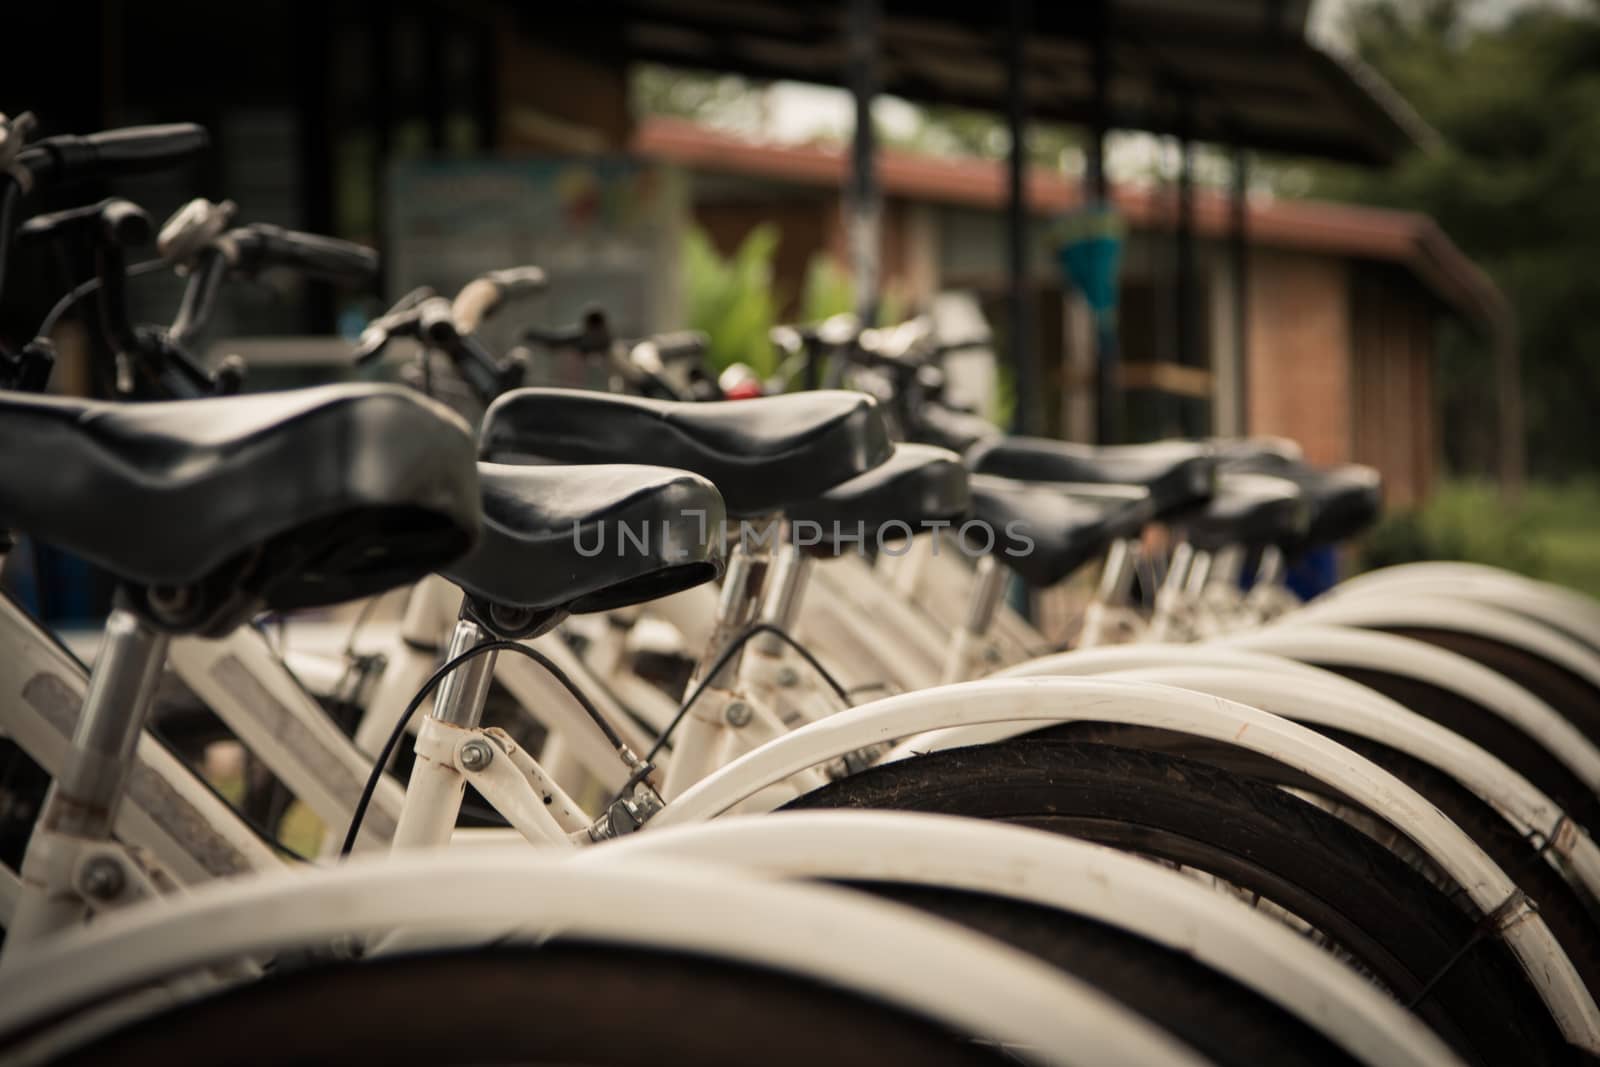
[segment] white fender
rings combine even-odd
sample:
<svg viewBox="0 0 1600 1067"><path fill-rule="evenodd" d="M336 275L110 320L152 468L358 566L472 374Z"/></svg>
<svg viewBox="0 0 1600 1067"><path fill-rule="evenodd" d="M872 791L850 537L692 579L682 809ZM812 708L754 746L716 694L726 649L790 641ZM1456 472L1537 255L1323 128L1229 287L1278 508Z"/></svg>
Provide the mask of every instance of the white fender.
<svg viewBox="0 0 1600 1067"><path fill-rule="evenodd" d="M1340 745L1283 718L1216 697L1163 686L1093 678L1017 678L968 682L889 698L844 711L769 742L702 780L667 806L653 821L658 827L715 818L760 790L803 770L872 744L888 742L943 728L1017 720L1035 723L1088 720L1149 726L1204 737L1256 751L1307 774L1384 817L1456 881L1486 916L1518 892L1512 882L1459 828L1403 782ZM1600 1011L1546 925L1534 914L1526 914L1502 933L1569 1042L1600 1053Z"/></svg>
<svg viewBox="0 0 1600 1067"><path fill-rule="evenodd" d="M1288 657L1219 646L1211 643L1190 644L1137 643L1124 645L1100 646L1043 656L998 672L992 677L1075 676L1095 675L1140 668L1179 665L1217 666L1303 677L1326 677L1328 673Z"/></svg>
<svg viewBox="0 0 1600 1067"><path fill-rule="evenodd" d="M1463 656L1414 639L1362 629L1305 623L1220 638L1223 647L1246 649L1332 666L1364 668L1412 678L1457 694L1517 727L1563 764L1590 788L1600 792L1600 750L1559 712L1502 675Z"/></svg>
<svg viewBox="0 0 1600 1067"><path fill-rule="evenodd" d="M132 908L65 938L35 965L0 974L0 1034L221 960L404 927L410 950L560 936L697 953L802 975L862 993L1023 1052L1033 1062L1052 1064L1197 1064L1203 1061L1160 1030L1085 984L1011 948L920 913L831 887L772 883L718 868L640 861L621 869L582 866L522 847L356 861L313 877L277 875L223 882L190 895L182 906ZM35 1044L28 1050L41 1060L49 1052Z"/></svg>
<svg viewBox="0 0 1600 1067"><path fill-rule="evenodd" d="M1580 595L1554 586L1513 575L1474 575L1454 577L1413 574L1357 583L1350 589L1341 584L1328 591L1314 603L1362 598L1383 600L1416 596L1458 598L1502 608L1570 634L1592 648L1600 648L1600 621L1591 605L1572 603Z"/></svg>
<svg viewBox="0 0 1600 1067"><path fill-rule="evenodd" d="M1540 606L1541 613L1548 612L1548 621L1565 626L1580 621L1586 632L1600 636L1600 601L1565 587L1484 565L1453 562L1429 562L1388 567L1358 575L1341 582L1319 600L1349 595L1367 595L1369 591L1418 592L1425 590L1487 600Z"/></svg>
<svg viewBox="0 0 1600 1067"><path fill-rule="evenodd" d="M1312 623L1366 627L1425 627L1479 635L1515 646L1560 665L1596 687L1600 687L1600 654L1559 632L1502 608L1450 597L1421 595L1390 598L1355 597L1335 599L1308 605L1275 621L1275 627Z"/></svg>
<svg viewBox="0 0 1600 1067"><path fill-rule="evenodd" d="M947 887L1031 902L1094 919L1181 952L1238 981L1307 1023L1358 1059L1369 1064L1431 1064L1452 1061L1453 1055L1424 1023L1370 983L1280 923L1189 878L1119 852L1066 837L985 821L899 812L789 812L761 818L733 817L709 823L635 835L582 853L581 862L630 861L641 855L730 864L786 877L883 881Z"/></svg>
<svg viewBox="0 0 1600 1067"><path fill-rule="evenodd" d="M1109 672L1099 677L1156 683L1211 694L1311 725L1338 728L1396 749L1441 770L1496 810L1521 835L1551 841L1550 851L1556 853L1593 899L1600 900L1600 850L1584 828L1567 820L1562 808L1532 783L1473 742L1358 683L1324 670L1300 665L1291 676L1259 671L1256 660L1274 661L1273 657L1232 651L1233 664L1217 667L1196 656L1190 664L1170 664ZM1037 724L1006 721L934 732L902 741L884 760L893 760L936 749L983 744L1018 736L1037 728Z"/></svg>
<svg viewBox="0 0 1600 1067"><path fill-rule="evenodd" d="M1551 841L1550 851L1560 856L1593 899L1600 900L1600 850L1585 829L1567 820L1561 808L1529 781L1488 752L1450 730L1357 683L1325 671L1323 679L1270 677L1257 673L1205 667L1173 667L1121 672L1114 676L1188 688L1248 704L1304 723L1338 728L1401 751L1445 773L1496 810L1521 835Z"/></svg>

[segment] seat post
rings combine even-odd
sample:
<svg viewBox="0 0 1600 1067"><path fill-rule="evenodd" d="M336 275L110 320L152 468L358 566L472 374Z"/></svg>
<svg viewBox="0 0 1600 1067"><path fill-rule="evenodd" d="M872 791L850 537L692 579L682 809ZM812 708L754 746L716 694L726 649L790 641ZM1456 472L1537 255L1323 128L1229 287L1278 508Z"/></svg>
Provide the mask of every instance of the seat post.
<svg viewBox="0 0 1600 1067"><path fill-rule="evenodd" d="M1178 543L1172 550L1166 575L1156 593L1155 604L1147 636L1153 640L1172 640L1179 629L1179 617L1182 613L1187 585L1196 556L1193 546L1186 540Z"/></svg>
<svg viewBox="0 0 1600 1067"><path fill-rule="evenodd" d="M417 759L408 782L393 841L393 848L437 847L448 843L459 815L466 780L448 755L464 732L478 727L493 679L496 652L489 651L463 663L440 682L432 711L421 723L416 743ZM446 653L447 662L492 638L477 622L463 616L456 624Z"/></svg>
<svg viewBox="0 0 1600 1067"><path fill-rule="evenodd" d="M682 724L674 742L671 759L666 768L663 791L668 798L674 797L714 769L728 729L727 710L737 705L741 714L749 705L733 696L744 655L735 653L707 683L707 689ZM747 546L742 526L733 548L729 552L712 636L693 673L685 696L700 686L729 642L743 629L759 608L764 586L768 583L772 542L778 520L776 516L750 522L761 527L765 533Z"/></svg>
<svg viewBox="0 0 1600 1067"><path fill-rule="evenodd" d="M26 945L81 920L87 896L109 905L133 892L139 873L126 869L113 853L94 848L109 841L139 740L159 680L169 638L127 608L116 607L107 620L102 647L96 659L64 769L50 789L37 828L29 842L21 869L24 890L6 935L7 955L17 953Z"/></svg>
<svg viewBox="0 0 1600 1067"><path fill-rule="evenodd" d="M947 684L966 680L972 676L973 661L978 644L988 633L1008 583L1010 572L991 552L978 560L963 623L955 632L948 647L941 683Z"/></svg>

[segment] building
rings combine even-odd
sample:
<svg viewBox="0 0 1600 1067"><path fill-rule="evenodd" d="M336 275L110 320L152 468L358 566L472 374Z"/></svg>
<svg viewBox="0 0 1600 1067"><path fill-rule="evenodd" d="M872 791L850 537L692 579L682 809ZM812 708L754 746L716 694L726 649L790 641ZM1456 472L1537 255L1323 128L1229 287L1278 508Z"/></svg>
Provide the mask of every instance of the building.
<svg viewBox="0 0 1600 1067"><path fill-rule="evenodd" d="M1436 324L1448 315L1488 332L1503 312L1503 299L1490 281L1424 216L1323 202L1252 198L1243 222L1247 245L1242 300L1233 269L1234 216L1228 197L1201 191L1195 201L1198 336L1202 351L1179 352L1174 291L1176 207L1161 191L1119 189L1115 200L1130 224L1121 285L1122 386L1146 412L1139 438L1162 432L1277 434L1297 439L1315 463L1362 461L1383 470L1391 504L1407 504L1424 497L1434 478L1438 447L1433 384ZM678 119L642 120L632 141L635 153L688 170L693 217L725 251L763 220L777 223L783 236L775 267L780 290L798 293L811 253L827 249L844 260L846 240L839 193L848 162L842 148L819 145L755 144ZM1007 196L1005 168L993 162L936 158L883 149L878 166L885 199L883 263L888 284L916 301L948 287L979 293L1001 327L1007 286L1002 216ZM1074 439L1093 440L1092 358L1087 311L1063 283L1042 224L1032 226L1032 290L1047 431ZM1029 212L1040 222L1081 205L1079 184L1037 169L1027 182ZM1163 413L1181 412L1177 425L1162 425Z"/></svg>

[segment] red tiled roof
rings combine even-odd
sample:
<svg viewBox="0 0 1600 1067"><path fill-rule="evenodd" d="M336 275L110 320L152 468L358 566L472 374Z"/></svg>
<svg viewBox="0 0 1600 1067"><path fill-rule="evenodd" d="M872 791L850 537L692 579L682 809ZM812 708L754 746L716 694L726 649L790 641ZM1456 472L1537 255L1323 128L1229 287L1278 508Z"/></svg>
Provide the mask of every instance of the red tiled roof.
<svg viewBox="0 0 1600 1067"><path fill-rule="evenodd" d="M1249 203L1247 225L1252 244L1319 252L1338 257L1394 262L1406 267L1440 299L1466 318L1487 323L1504 313L1505 299L1491 280L1426 215L1324 201L1276 199ZM637 154L692 169L753 177L794 184L842 187L849 166L846 152L835 146L752 142L681 119L654 117L640 121L632 145ZM887 196L1000 210L1008 195L1006 168L991 161L937 157L884 148L879 155L879 178ZM1081 185L1044 168L1033 168L1025 184L1033 212L1050 216L1082 205ZM1175 217L1173 198L1127 187L1114 192L1117 204L1132 226L1146 229L1171 228ZM1229 197L1210 191L1198 191L1195 198L1195 228L1201 235L1225 237L1232 227Z"/></svg>

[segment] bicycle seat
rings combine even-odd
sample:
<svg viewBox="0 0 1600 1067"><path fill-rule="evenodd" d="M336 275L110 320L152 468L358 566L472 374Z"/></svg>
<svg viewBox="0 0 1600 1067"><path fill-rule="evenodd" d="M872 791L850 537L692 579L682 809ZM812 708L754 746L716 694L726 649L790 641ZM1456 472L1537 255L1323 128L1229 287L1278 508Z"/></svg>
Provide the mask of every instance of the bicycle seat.
<svg viewBox="0 0 1600 1067"><path fill-rule="evenodd" d="M506 465L480 461L478 471L483 517L482 535L475 549L440 572L472 595L489 602L542 614L604 611L665 596L719 577L722 568L720 550L725 509L716 489L706 480L685 471L638 465Z"/></svg>
<svg viewBox="0 0 1600 1067"><path fill-rule="evenodd" d="M1325 469L1311 467L1293 458L1257 455L1227 465L1226 469L1266 474L1285 479L1299 486L1309 510L1308 528L1304 537L1294 548L1305 549L1339 542L1359 533L1377 520L1382 511L1382 483L1380 474L1373 468L1358 464L1345 464Z"/></svg>
<svg viewBox="0 0 1600 1067"><path fill-rule="evenodd" d="M1255 548L1269 545L1288 546L1299 543L1305 536L1309 525L1310 509L1300 487L1290 480L1270 475L1225 471L1218 476L1216 490L1206 506L1183 523L1183 530L1189 542L1197 549L1212 551L1231 545Z"/></svg>
<svg viewBox="0 0 1600 1067"><path fill-rule="evenodd" d="M809 547L822 554L840 554L851 544L862 546L898 524L913 533L928 522L950 522L964 515L969 504L968 476L959 456L948 450L925 445L897 444L888 461L816 498L785 509L792 523L813 523L822 541Z"/></svg>
<svg viewBox="0 0 1600 1067"><path fill-rule="evenodd" d="M479 518L472 441L466 424L442 405L394 386L343 385L259 395L122 405L21 394L0 395L0 527L19 529L101 566L130 587L135 607L165 629L221 633L263 608L285 610L347 601L415 580L463 553L475 540Z"/></svg>
<svg viewBox="0 0 1600 1067"><path fill-rule="evenodd" d="M484 417L480 437L483 458L500 462L528 460L573 463L647 462L694 472L715 484L732 516L752 516L780 511L785 505L813 498L887 460L892 450L883 416L869 396L851 391L818 391L736 401L698 403L656 400L578 390L532 388L512 391L495 400Z"/></svg>
<svg viewBox="0 0 1600 1067"><path fill-rule="evenodd" d="M1114 540L1137 535L1151 513L1145 498L1086 498L997 476L973 475L969 481L972 518L985 524L994 533L995 555L1033 587L1046 587L1054 584L1103 553Z"/></svg>
<svg viewBox="0 0 1600 1067"><path fill-rule="evenodd" d="M979 443L967 453L967 464L975 472L1034 482L1114 483L1138 486L1148 490L1155 518L1165 517L1204 502L1211 494L1215 462L1210 447L1202 443L1175 440L1136 445L1094 446L1031 437L1005 437Z"/></svg>

